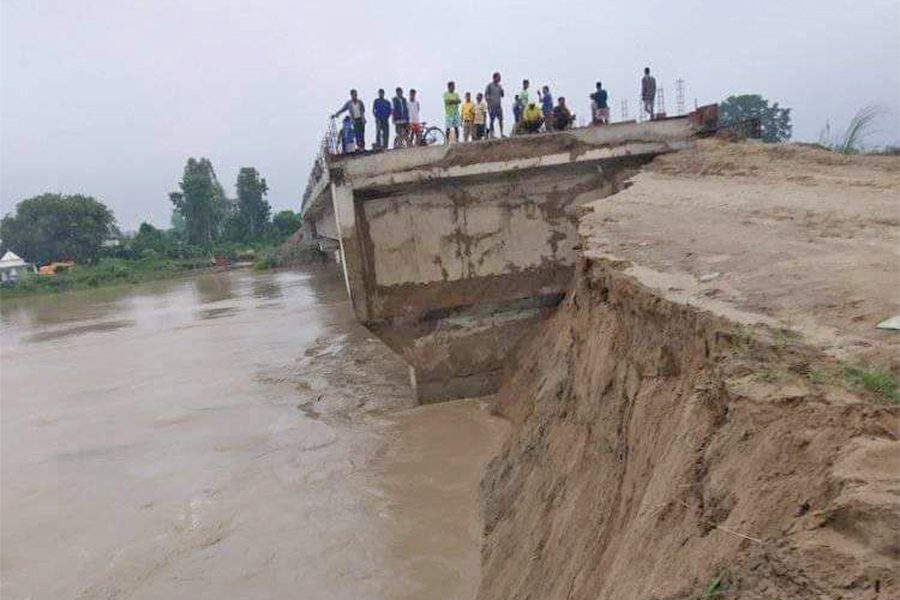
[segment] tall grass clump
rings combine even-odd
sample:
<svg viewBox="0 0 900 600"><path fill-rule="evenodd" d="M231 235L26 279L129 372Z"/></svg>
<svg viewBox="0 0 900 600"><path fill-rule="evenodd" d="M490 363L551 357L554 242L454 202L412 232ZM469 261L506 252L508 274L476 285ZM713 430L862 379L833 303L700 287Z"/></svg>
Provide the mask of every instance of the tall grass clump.
<svg viewBox="0 0 900 600"><path fill-rule="evenodd" d="M862 108L854 115L843 134L836 139L832 139L830 123L826 123L826 125L820 133L818 143L823 146L839 154L846 155L860 154L864 150L865 142L875 131L875 122L886 112L884 108L877 105L871 105Z"/></svg>
<svg viewBox="0 0 900 600"><path fill-rule="evenodd" d="M863 362L852 364L843 364L843 376L849 387L854 388L864 388L875 393L888 401L895 403L900 402L900 383L897 376L887 368L879 365L870 365Z"/></svg>

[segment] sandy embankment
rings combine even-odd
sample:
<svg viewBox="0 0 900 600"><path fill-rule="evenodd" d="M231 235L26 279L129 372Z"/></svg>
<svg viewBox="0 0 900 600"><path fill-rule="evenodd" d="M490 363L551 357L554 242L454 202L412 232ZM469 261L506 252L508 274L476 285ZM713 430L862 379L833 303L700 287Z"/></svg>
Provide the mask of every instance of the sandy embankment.
<svg viewBox="0 0 900 600"><path fill-rule="evenodd" d="M842 361L867 360L897 370L898 333L874 328L876 322L900 312L900 159L893 157L843 157L796 145L768 147L710 141L693 150L659 158L627 191L587 206L580 227L584 255L573 292L538 335L520 348L494 409L512 421L512 432L482 481L482 508L486 534L479 599L612 599L716 597L723 598L897 598L900 549L898 405L842 379Z"/></svg>

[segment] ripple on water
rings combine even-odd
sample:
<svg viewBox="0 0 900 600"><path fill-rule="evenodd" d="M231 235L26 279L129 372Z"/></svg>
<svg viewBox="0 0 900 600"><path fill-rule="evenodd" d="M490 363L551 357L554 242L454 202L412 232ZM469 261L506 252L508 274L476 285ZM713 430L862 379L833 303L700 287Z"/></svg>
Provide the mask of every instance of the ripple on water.
<svg viewBox="0 0 900 600"><path fill-rule="evenodd" d="M56 329L34 333L29 335L23 336L22 340L28 343L36 343L71 337L79 336L91 333L113 331L134 326L136 321L129 319L120 319L60 329Z"/></svg>
<svg viewBox="0 0 900 600"><path fill-rule="evenodd" d="M236 307L222 307L218 308L213 308L201 310L197 312L199 318L206 320L228 317L235 314L240 310Z"/></svg>

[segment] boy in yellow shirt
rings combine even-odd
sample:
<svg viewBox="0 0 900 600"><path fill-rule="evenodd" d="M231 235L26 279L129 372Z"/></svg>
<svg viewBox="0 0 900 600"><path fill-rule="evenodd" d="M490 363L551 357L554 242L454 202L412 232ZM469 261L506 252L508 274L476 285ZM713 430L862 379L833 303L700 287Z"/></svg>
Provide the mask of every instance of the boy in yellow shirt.
<svg viewBox="0 0 900 600"><path fill-rule="evenodd" d="M463 126L463 132L464 142L468 142L474 138L474 125L475 113L474 115L475 106L472 101L470 92L465 92L465 99L461 106L461 118Z"/></svg>

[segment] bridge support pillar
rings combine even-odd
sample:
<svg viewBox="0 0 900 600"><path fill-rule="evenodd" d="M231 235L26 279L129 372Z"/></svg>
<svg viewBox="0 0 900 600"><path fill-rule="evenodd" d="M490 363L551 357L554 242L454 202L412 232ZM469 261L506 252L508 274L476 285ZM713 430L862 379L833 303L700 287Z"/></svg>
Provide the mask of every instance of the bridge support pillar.
<svg viewBox="0 0 900 600"><path fill-rule="evenodd" d="M347 183L338 185L332 181L331 187L333 207L340 245L340 254L347 290L356 314L360 321L367 323L369 316L368 304L366 300L367 295L363 273L363 258L357 222L356 209L353 186Z"/></svg>

